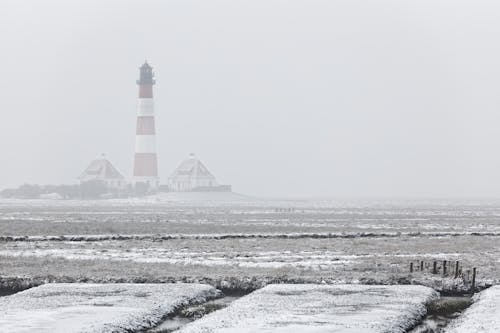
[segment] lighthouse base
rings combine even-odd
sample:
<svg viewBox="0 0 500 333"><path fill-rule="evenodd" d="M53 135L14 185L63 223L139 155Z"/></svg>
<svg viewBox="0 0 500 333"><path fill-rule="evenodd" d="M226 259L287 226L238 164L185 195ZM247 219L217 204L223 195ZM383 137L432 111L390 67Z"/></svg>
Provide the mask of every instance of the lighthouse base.
<svg viewBox="0 0 500 333"><path fill-rule="evenodd" d="M154 192L158 191L160 184L160 182L159 177L134 177L132 184L135 189L138 190L149 192Z"/></svg>

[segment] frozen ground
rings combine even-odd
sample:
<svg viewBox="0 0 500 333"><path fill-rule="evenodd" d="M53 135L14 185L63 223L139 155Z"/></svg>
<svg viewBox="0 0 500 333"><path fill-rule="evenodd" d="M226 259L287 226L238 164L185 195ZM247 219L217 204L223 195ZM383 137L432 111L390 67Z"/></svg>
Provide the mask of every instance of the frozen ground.
<svg viewBox="0 0 500 333"><path fill-rule="evenodd" d="M494 286L474 296L474 304L467 309L462 315L450 323L445 332L448 333L468 333L472 332L477 333L495 333L500 332L500 286Z"/></svg>
<svg viewBox="0 0 500 333"><path fill-rule="evenodd" d="M342 206L332 201L330 206L323 202L277 202L273 201L257 202L245 205L236 201L231 204L225 202L208 204L195 203L191 205L170 203L142 204L128 204L125 199L119 199L125 202L93 201L5 201L0 200L0 212L1 236L84 235L101 235L208 234L247 234L251 235L268 234L286 235L294 233L299 234L326 233L356 235L366 234L377 235L404 233L447 235L459 234L484 233L500 234L500 226L498 222L500 215L500 202L496 205L490 204L448 205L390 204L375 202L371 205L360 205L346 204Z"/></svg>
<svg viewBox="0 0 500 333"><path fill-rule="evenodd" d="M185 305L196 302L203 302L210 298L218 297L218 291L210 286L197 284L70 284L47 284L9 296L0 298L0 332L19 333L35 332L40 333L82 333L131 332L149 328L158 324L164 316Z"/></svg>
<svg viewBox="0 0 500 333"><path fill-rule="evenodd" d="M0 256L2 276L36 278L40 281L99 281L145 282L182 281L225 281L246 280L258 287L267 281L346 282L372 282L395 283L401 278L408 278L409 260L460 260L465 267L478 266L479 280L498 281L500 274L500 248L496 245L500 239L500 202L454 201L362 201L356 202L334 201L253 201L247 198L230 199L221 194L217 199L205 201L183 198L177 200L161 197L99 201L28 201L14 200L0 201Z"/></svg>
<svg viewBox="0 0 500 333"><path fill-rule="evenodd" d="M323 285L270 285L231 303L227 308L217 311L183 327L179 333L269 332L305 332L372 333L381 332L402 333L416 324L426 314L426 304L438 298L438 294L432 289L420 286L405 286Z"/></svg>

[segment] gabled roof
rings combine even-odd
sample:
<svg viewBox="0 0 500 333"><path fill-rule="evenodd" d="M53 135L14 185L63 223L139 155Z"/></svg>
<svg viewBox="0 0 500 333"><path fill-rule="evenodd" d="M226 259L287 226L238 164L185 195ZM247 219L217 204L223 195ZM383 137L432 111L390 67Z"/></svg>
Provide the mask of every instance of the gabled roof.
<svg viewBox="0 0 500 333"><path fill-rule="evenodd" d="M108 160L104 158L93 160L90 164L81 175L79 178L81 180L96 180L117 179L125 179L121 174Z"/></svg>
<svg viewBox="0 0 500 333"><path fill-rule="evenodd" d="M188 158L181 162L181 163L172 174L168 179L174 179L179 177L198 178L209 178L215 180L215 178L199 159L194 156L194 154L190 154Z"/></svg>

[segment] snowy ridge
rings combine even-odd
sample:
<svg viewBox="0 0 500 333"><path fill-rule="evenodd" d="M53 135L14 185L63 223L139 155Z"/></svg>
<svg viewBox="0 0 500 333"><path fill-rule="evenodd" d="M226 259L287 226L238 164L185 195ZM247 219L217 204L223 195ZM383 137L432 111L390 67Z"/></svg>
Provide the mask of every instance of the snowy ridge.
<svg viewBox="0 0 500 333"><path fill-rule="evenodd" d="M342 285L331 286L319 285L270 285L234 302L226 308L212 313L180 329L179 333L223 333L236 332L240 333L261 332L286 333L291 332L310 332L321 333L325 332L352 333L402 333L415 326L426 313L426 305L440 296L434 290L420 286L388 286Z"/></svg>
<svg viewBox="0 0 500 333"><path fill-rule="evenodd" d="M216 276L211 277L203 276L189 276L185 275L175 276L130 276L116 277L106 276L102 277L92 276L85 277L55 276L47 276L17 277L0 276L0 290L17 292L49 283L142 283L156 284L175 283L206 284L218 289L233 292L251 292L272 284L304 284L337 285L347 284L358 285L418 285L428 287L445 294L464 294L470 291L470 287L466 286L460 279L434 277L408 278L398 276L374 275L370 277L339 277L325 276L303 277L281 275L277 276ZM497 281L477 281L477 288L481 290L491 287L492 283L500 283Z"/></svg>
<svg viewBox="0 0 500 333"><path fill-rule="evenodd" d="M219 296L219 291L210 286L198 284L47 284L9 296L0 298L0 332L25 333L31 332L44 333L112 333L129 332L141 330L156 326L162 319L166 315L173 312L178 308L193 303L203 302L209 299Z"/></svg>
<svg viewBox="0 0 500 333"><path fill-rule="evenodd" d="M312 238L322 239L339 238L384 238L407 237L448 237L471 236L491 236L496 237L500 236L500 232L450 232L444 231L442 232L344 232L334 233L330 232L324 233L256 233L210 234L112 234L90 235L62 235L24 236L20 235L4 236L0 236L0 241L5 242L19 242L62 241L85 242L115 240L170 240L174 239L181 240L191 240L212 239L216 240L225 239L251 239L255 238L270 239L289 239Z"/></svg>
<svg viewBox="0 0 500 333"><path fill-rule="evenodd" d="M474 303L459 317L453 321L447 326L446 333L496 333L500 332L500 286L494 286L479 293L474 296Z"/></svg>

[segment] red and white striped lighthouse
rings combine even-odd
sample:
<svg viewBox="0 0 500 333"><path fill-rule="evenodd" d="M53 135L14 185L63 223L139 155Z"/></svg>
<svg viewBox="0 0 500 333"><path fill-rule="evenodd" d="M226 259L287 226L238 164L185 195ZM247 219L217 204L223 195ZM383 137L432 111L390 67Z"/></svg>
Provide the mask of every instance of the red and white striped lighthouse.
<svg viewBox="0 0 500 333"><path fill-rule="evenodd" d="M133 179L133 184L142 183L147 184L150 190L158 188L159 184L157 155L156 150L155 125L153 93L153 86L155 83L152 67L146 62L140 68L140 77L137 81L139 88L138 111L136 133Z"/></svg>

